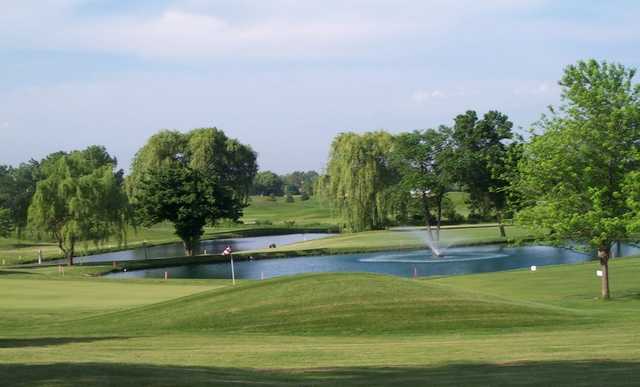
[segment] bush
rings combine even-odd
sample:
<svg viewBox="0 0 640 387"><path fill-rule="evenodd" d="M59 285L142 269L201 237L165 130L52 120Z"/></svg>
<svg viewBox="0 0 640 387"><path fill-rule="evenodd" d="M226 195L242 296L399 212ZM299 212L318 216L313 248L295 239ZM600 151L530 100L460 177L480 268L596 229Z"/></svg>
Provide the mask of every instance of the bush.
<svg viewBox="0 0 640 387"><path fill-rule="evenodd" d="M272 221L268 220L256 220L255 223L257 225L271 225L273 224Z"/></svg>
<svg viewBox="0 0 640 387"><path fill-rule="evenodd" d="M290 228L294 226L296 222L294 221L296 220L286 220L288 221L284 221L285 226L289 227Z"/></svg>
<svg viewBox="0 0 640 387"><path fill-rule="evenodd" d="M286 198L286 202L289 203L293 203L294 201L294 197L289 193L287 193Z"/></svg>
<svg viewBox="0 0 640 387"><path fill-rule="evenodd" d="M304 201L309 200L309 196L306 192L302 192L300 198L301 201Z"/></svg>

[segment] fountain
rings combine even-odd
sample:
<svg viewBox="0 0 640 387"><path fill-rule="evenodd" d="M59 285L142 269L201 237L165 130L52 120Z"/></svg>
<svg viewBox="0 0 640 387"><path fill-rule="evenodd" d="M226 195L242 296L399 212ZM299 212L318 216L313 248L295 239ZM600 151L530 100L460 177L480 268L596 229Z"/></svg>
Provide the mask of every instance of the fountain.
<svg viewBox="0 0 640 387"><path fill-rule="evenodd" d="M439 241L434 241L432 237L430 232L429 232L425 241L427 245L432 252L432 254L436 257L441 257L443 256L443 252L439 245Z"/></svg>

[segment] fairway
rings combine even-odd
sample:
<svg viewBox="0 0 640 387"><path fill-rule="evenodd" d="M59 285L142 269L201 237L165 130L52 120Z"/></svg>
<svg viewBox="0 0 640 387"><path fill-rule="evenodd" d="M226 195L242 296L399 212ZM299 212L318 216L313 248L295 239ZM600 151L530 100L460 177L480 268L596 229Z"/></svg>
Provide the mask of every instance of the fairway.
<svg viewBox="0 0 640 387"><path fill-rule="evenodd" d="M368 274L314 274L259 281L244 281L235 287L225 280L195 281L114 281L86 277L86 273L74 273L74 267L62 279L54 270L1 271L0 379L12 385L54 384L137 385L212 385L244 384L289 385L381 385L392 383L421 384L426 380L439 385L525 385L556 384L589 385L599 381L608 385L637 385L640 368L640 300L637 279L640 274L640 259L627 257L612 264L614 301L604 302L595 298L599 292L594 263L543 267L536 272L519 271L419 280Z"/></svg>

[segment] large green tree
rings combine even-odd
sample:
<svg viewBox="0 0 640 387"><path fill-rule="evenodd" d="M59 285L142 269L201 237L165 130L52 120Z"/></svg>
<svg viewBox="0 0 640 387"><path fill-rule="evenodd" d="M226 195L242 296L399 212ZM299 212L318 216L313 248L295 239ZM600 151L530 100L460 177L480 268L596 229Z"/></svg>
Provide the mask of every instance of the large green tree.
<svg viewBox="0 0 640 387"><path fill-rule="evenodd" d="M338 135L333 141L326 170L326 174L320 181L322 187L321 191L330 201L338 216L342 218L347 229L351 231L358 231L381 228L388 224L394 205L393 197L397 176L390 163L390 154L394 138L386 132L379 131L360 134L350 132Z"/></svg>
<svg viewBox="0 0 640 387"><path fill-rule="evenodd" d="M98 244L112 237L116 237L120 243L125 240L128 215L128 205L121 178L122 171L116 171L116 160L109 155L103 147L92 146L82 151L74 151L67 154L59 153L44 163L41 169L41 180L37 183L35 192L28 210L28 225L35 233L44 233L54 238L71 266L78 242L93 242Z"/></svg>
<svg viewBox="0 0 640 387"><path fill-rule="evenodd" d="M147 226L163 221L171 221L174 225L176 234L182 239L186 254L193 255L207 222L211 224L222 218L238 219L247 205L250 192L257 169L255 152L248 146L226 136L223 131L213 128L201 128L186 133L164 130L151 137L145 146L139 150L134 159L131 174L127 180L127 186L132 202L138 210L139 220Z"/></svg>
<svg viewBox="0 0 640 387"><path fill-rule="evenodd" d="M582 242L596 249L603 272L601 293L603 298L610 299L609 276L609 262L612 244L627 237L639 215L633 205L634 182L638 181L636 174L640 166L639 148L640 140L640 85L632 83L636 71L617 64L587 60L567 67L559 84L562 89L562 106L540 121L542 134L535 135L524 149L519 165L519 174L513 186L520 198L522 208L516 217L523 223L545 233L544 237L563 243L570 241Z"/></svg>
<svg viewBox="0 0 640 387"><path fill-rule="evenodd" d="M392 160L401 177L400 184L403 191L409 193L420 201L427 227L428 237L433 241L439 241L440 229L444 203L446 194L451 185L452 177L449 164L452 150L448 135L443 130L429 129L428 130L405 133L396 136L392 153ZM432 230L435 219L436 232L435 239Z"/></svg>

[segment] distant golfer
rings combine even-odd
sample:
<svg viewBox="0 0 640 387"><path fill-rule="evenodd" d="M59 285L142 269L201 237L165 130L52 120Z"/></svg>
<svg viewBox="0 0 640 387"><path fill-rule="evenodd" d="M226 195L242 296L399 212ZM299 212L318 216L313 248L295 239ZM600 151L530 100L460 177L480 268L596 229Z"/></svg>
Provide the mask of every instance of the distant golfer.
<svg viewBox="0 0 640 387"><path fill-rule="evenodd" d="M227 256L231 254L232 252L232 250L230 246L227 246L224 250L222 254L222 255Z"/></svg>

